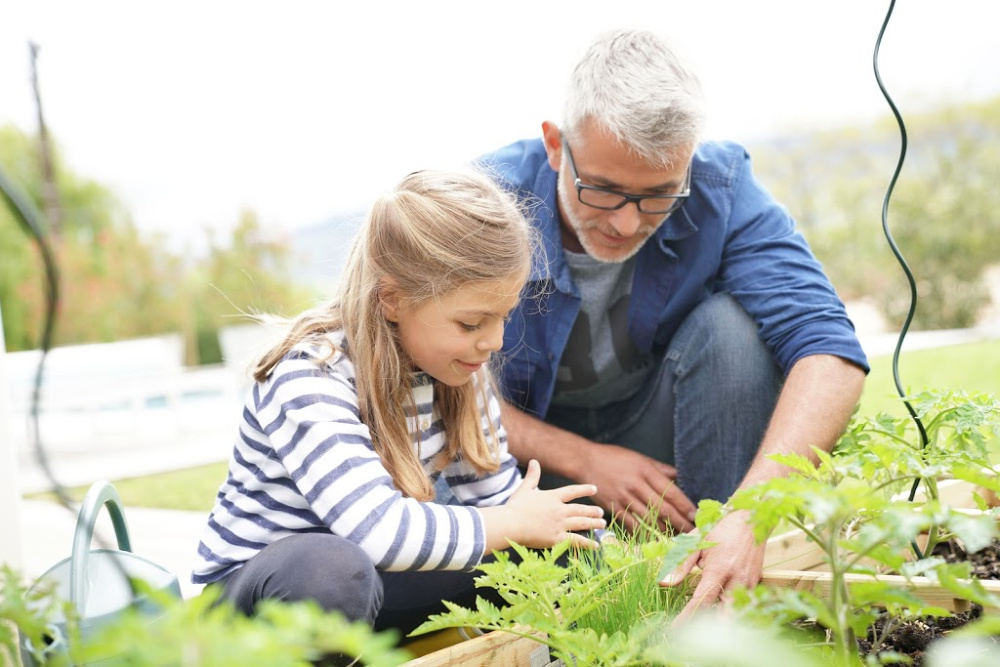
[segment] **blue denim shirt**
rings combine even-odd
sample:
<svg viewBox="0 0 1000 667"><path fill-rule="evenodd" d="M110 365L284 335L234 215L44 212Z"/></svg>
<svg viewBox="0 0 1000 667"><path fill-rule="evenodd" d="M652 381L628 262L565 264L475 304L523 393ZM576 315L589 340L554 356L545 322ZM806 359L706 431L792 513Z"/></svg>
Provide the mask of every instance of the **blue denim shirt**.
<svg viewBox="0 0 1000 667"><path fill-rule="evenodd" d="M661 354L681 323L697 304L712 293L725 292L736 298L759 326L760 336L786 374L797 360L814 354L831 354L847 359L868 372L867 360L842 303L787 211L777 203L753 177L749 155L737 143L702 143L693 157L690 198L664 222L637 254L628 318L630 336L641 351ZM545 255L536 259L524 297L507 325L498 376L504 395L512 404L543 418L548 410L561 357L580 307L580 297L564 258L556 193L557 173L550 168L541 139L520 141L478 160L504 185L528 200L532 222L540 232Z"/></svg>

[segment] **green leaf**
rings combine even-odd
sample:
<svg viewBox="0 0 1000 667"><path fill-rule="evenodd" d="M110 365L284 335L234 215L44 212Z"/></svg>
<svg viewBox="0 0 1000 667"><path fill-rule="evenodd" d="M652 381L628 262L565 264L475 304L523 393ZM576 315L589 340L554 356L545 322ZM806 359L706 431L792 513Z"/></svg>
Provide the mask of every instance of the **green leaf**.
<svg viewBox="0 0 1000 667"><path fill-rule="evenodd" d="M948 521L948 527L962 543L969 553L975 553L989 546L997 536L997 529L996 518L990 515L973 516L954 512Z"/></svg>
<svg viewBox="0 0 1000 667"><path fill-rule="evenodd" d="M807 477L816 477L818 473L815 464L807 457L793 453L777 453L769 455L769 458L798 472Z"/></svg>
<svg viewBox="0 0 1000 667"><path fill-rule="evenodd" d="M876 656L877 664L886 665L893 665L902 664L909 665L913 664L913 660L909 655L894 651L883 651Z"/></svg>
<svg viewBox="0 0 1000 667"><path fill-rule="evenodd" d="M972 494L973 500L975 505L978 510L985 512L990 509L989 505L983 497L982 495L974 491Z"/></svg>
<svg viewBox="0 0 1000 667"><path fill-rule="evenodd" d="M721 519L723 515L723 504L717 501L710 499L702 499L698 504L695 520L695 525L702 530L707 530Z"/></svg>
<svg viewBox="0 0 1000 667"><path fill-rule="evenodd" d="M693 554L704 546L702 534L698 531L675 536L672 540L670 549L664 557L656 579L660 582L673 572Z"/></svg>

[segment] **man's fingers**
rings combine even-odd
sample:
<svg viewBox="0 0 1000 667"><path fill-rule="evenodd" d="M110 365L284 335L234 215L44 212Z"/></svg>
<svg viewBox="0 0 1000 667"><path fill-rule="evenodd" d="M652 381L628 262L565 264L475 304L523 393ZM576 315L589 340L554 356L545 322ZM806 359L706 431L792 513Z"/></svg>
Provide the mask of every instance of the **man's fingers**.
<svg viewBox="0 0 1000 667"><path fill-rule="evenodd" d="M628 531L634 531L639 527L639 523L633 515L627 508L622 509L617 505L612 503L609 510L620 526Z"/></svg>
<svg viewBox="0 0 1000 667"><path fill-rule="evenodd" d="M668 523L675 533L688 532L694 528L693 515L686 515L681 513L678 508L664 501L660 504L659 515L659 521L663 530L668 531Z"/></svg>
<svg viewBox="0 0 1000 667"><path fill-rule="evenodd" d="M675 483L667 488L663 495L663 500L670 503L675 509L689 521L693 523L695 514L697 507Z"/></svg>
<svg viewBox="0 0 1000 667"><path fill-rule="evenodd" d="M655 461L654 465L660 472L672 480L676 482L677 474L677 470L674 466L664 463L657 461Z"/></svg>
<svg viewBox="0 0 1000 667"><path fill-rule="evenodd" d="M666 587L675 586L681 583L687 576L698 562L703 552L699 550L687 558L682 564L660 581L660 585Z"/></svg>
<svg viewBox="0 0 1000 667"><path fill-rule="evenodd" d="M710 607L722 599L725 592L725 588L723 584L718 578L703 576L693 594L691 599L678 616L676 617L674 622L679 624L684 622L692 615L701 609Z"/></svg>

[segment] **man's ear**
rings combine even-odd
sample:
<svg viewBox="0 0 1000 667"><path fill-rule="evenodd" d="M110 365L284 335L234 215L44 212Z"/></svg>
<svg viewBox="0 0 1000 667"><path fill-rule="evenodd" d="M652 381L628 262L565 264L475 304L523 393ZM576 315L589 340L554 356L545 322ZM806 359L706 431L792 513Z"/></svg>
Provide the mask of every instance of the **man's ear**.
<svg viewBox="0 0 1000 667"><path fill-rule="evenodd" d="M550 167L558 173L562 162L562 137L561 132L557 126L551 121L545 121L542 123L543 141Z"/></svg>
<svg viewBox="0 0 1000 667"><path fill-rule="evenodd" d="M398 322L400 306L400 302L398 290L398 285L395 280L390 277L385 277L380 280L378 291L378 298L382 313L386 320L393 322Z"/></svg>

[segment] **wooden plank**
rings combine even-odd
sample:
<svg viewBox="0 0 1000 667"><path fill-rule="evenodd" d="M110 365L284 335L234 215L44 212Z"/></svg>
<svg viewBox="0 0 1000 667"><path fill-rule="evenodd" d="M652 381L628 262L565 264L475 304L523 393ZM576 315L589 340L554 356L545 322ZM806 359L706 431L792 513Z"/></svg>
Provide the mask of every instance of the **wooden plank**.
<svg viewBox="0 0 1000 667"><path fill-rule="evenodd" d="M519 667L531 664L531 654L542 644L531 639L504 632L494 631L434 652L406 663L406 667Z"/></svg>
<svg viewBox="0 0 1000 667"><path fill-rule="evenodd" d="M976 508L973 493L978 493L986 502L988 506L993 507L1000 505L1000 500L995 493L982 487L978 487L964 480L946 479L938 482L938 496L940 501L955 508ZM926 500L925 488L922 484L918 489L915 500L922 501ZM908 492L900 495L901 498L908 498ZM1000 474L1000 466L994 469Z"/></svg>
<svg viewBox="0 0 1000 667"><path fill-rule="evenodd" d="M970 604L966 599L956 598L935 581L925 577L914 577L909 580L899 575L879 575L878 580L900 588L910 590L918 597L929 604L946 608L952 611L965 611L969 609ZM792 570L785 571L773 570L764 573L761 583L771 586L811 591L821 596L829 595L832 582L832 574L828 572L811 572ZM995 594L1000 594L1000 581L982 580L980 582L986 591ZM846 574L848 584L871 581L872 577L860 574ZM987 611L994 613L1000 612L1000 607L986 607Z"/></svg>
<svg viewBox="0 0 1000 667"><path fill-rule="evenodd" d="M810 541L802 530L796 529L773 537L768 540L765 548L764 565L765 572L772 569L793 570L811 570L822 569L825 565L821 551L814 542Z"/></svg>
<svg viewBox="0 0 1000 667"><path fill-rule="evenodd" d="M800 530L796 529L772 537L767 542L764 560L764 570L803 570L808 571L827 570L828 566L823 559L821 550ZM976 513L975 505L972 494L975 489L973 485L962 480L949 479L938 483L939 500L961 511ZM922 548L926 541L926 537L918 538L918 543ZM916 498L919 502L925 499L919 491Z"/></svg>

